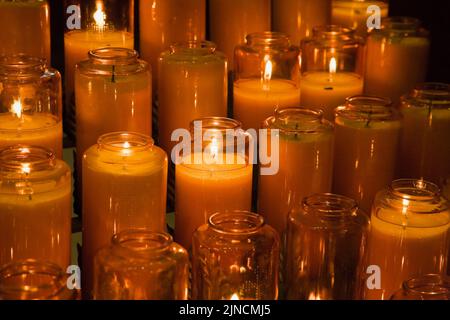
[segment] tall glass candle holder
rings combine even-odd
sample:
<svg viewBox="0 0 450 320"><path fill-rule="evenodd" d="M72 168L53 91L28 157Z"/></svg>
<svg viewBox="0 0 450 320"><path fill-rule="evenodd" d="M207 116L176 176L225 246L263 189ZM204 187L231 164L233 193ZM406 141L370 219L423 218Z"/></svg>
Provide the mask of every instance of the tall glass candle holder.
<svg viewBox="0 0 450 320"><path fill-rule="evenodd" d="M365 94L389 97L394 103L398 103L401 96L413 90L416 84L424 82L426 77L428 57L430 42L428 37L429 33L421 27L420 21L414 18L406 17L391 17L383 19L381 29L374 29L368 36L367 43L365 65Z"/></svg>
<svg viewBox="0 0 450 320"><path fill-rule="evenodd" d="M330 23L331 0L272 0L273 20L273 30L285 33L289 35L294 44L299 45L301 40L312 35L313 27L320 25L326 25Z"/></svg>
<svg viewBox="0 0 450 320"><path fill-rule="evenodd" d="M258 199L258 212L265 216L266 221L282 235L285 231L289 211L305 197L313 194L331 192L333 160L333 141L334 133L333 126L329 121L324 120L320 111L298 108L278 109L273 116L265 120L263 128L268 129L268 137L273 129L279 130L279 172L274 175L260 175ZM268 148L270 153L277 147L269 144ZM260 166L264 168L265 164Z"/></svg>
<svg viewBox="0 0 450 320"><path fill-rule="evenodd" d="M189 260L187 251L179 245L173 242L170 235L163 233L159 233L136 229L124 231L114 236L110 245L100 250L95 256L94 285L94 299L101 300L187 300L188 296L189 267Z"/></svg>
<svg viewBox="0 0 450 320"><path fill-rule="evenodd" d="M353 29L359 36L366 36L368 29L367 24L368 20L374 13L378 13L378 11L370 10L371 6L376 6L381 18L384 18L388 16L389 5L388 0L332 0L331 20L332 24L345 26L345 27Z"/></svg>
<svg viewBox="0 0 450 320"><path fill-rule="evenodd" d="M450 300L450 279L448 276L437 274L427 274L429 275L419 276L411 279L404 282L401 289L396 292L391 298L391 300Z"/></svg>
<svg viewBox="0 0 450 320"><path fill-rule="evenodd" d="M356 200L361 208L366 212L370 212L377 192L389 185L394 179L401 129L401 118L396 109L392 107L390 99L368 96L356 96L348 98L345 106L336 108L335 131L335 146L333 192L337 194L341 194Z"/></svg>
<svg viewBox="0 0 450 320"><path fill-rule="evenodd" d="M450 213L447 201L442 196L437 186L423 180L396 180L388 187L378 193L374 205L371 218L371 231L369 239L367 264L379 267L381 281L380 288L364 286L364 299L389 299L401 286L403 282L416 275L433 273L444 274L447 270L447 261L449 242Z"/></svg>
<svg viewBox="0 0 450 320"><path fill-rule="evenodd" d="M334 121L334 110L337 106L342 105L347 97L363 94L363 79L361 75L363 74L363 47L359 38L355 36L354 31L340 26L330 25L325 26L318 26L314 28L312 36L302 41L302 54L301 58L302 76L300 83L301 95L301 105L308 108L315 108L320 107L324 112L324 117L330 121Z"/></svg>
<svg viewBox="0 0 450 320"><path fill-rule="evenodd" d="M0 300L74 300L78 300L80 292L76 289L71 290L67 288L69 275L60 266L50 263L38 260L32 260L23 260L8 264L0 268Z"/></svg>
<svg viewBox="0 0 450 320"><path fill-rule="evenodd" d="M279 237L276 231L265 223L262 216L248 212L232 211L234 212L219 212L211 216L208 223L198 228L193 237L192 280L192 293L193 299L202 300L274 300L278 298L279 244Z"/></svg>
<svg viewBox="0 0 450 320"><path fill-rule="evenodd" d="M71 175L70 168L62 161L56 159L53 153L46 149L28 146L16 146L0 150L0 266L13 261L28 259L34 259L52 262L58 265L65 270L70 263L72 202L71 197Z"/></svg>
<svg viewBox="0 0 450 320"><path fill-rule="evenodd" d="M99 138L98 143L87 150L83 158L83 261L83 292L85 297L90 297L93 286L93 265L94 256L99 249L108 245L113 235L125 229L143 228L160 232L165 231L165 219L168 159L164 151L153 144L153 140L149 137L138 133L121 132L103 135Z"/></svg>
<svg viewBox="0 0 450 320"><path fill-rule="evenodd" d="M161 52L168 50L173 43L191 41L200 41L205 39L206 17L206 0L141 0L139 3L140 24L139 28L140 38L140 52L143 58L150 63L152 67L156 70ZM155 76L153 77L154 89L156 89L157 79L158 72L155 72Z"/></svg>
<svg viewBox="0 0 450 320"><path fill-rule="evenodd" d="M51 62L51 53L50 46L51 42L50 31L50 8L47 0L23 0L19 1L13 0L0 0L0 30L3 30L0 34L0 42L2 45L0 49L0 55L24 54L45 59L49 65Z"/></svg>
<svg viewBox="0 0 450 320"><path fill-rule="evenodd" d="M96 144L98 138L102 135L107 133L125 131L140 133L151 137L152 112L151 73L149 65L144 61L139 59L136 51L123 48L101 48L89 52L89 59L76 64L75 78L77 137L76 141L77 151L76 164L78 177L81 178L81 166L83 154L87 149Z"/></svg>
<svg viewBox="0 0 450 320"><path fill-rule="evenodd" d="M215 117L199 118L191 123L191 130L192 144L187 143L189 150L180 151L176 149L172 152L172 158L178 155L180 159L176 161L175 176L175 240L185 248L190 249L193 234L197 228L206 223L211 215L218 211L241 210L250 210L252 197L252 181L253 163L250 149L249 136L241 130L240 123L232 119Z"/></svg>
<svg viewBox="0 0 450 320"><path fill-rule="evenodd" d="M199 41L190 42L178 43L172 45L170 50L162 53L159 59L159 92L158 96L159 106L159 143L166 152L170 153L175 144L171 139L172 131L181 128L189 129L190 123L195 119L212 116L227 117L227 61L224 55L216 50L216 46L213 42Z"/></svg>
<svg viewBox="0 0 450 320"><path fill-rule="evenodd" d="M44 60L24 55L0 56L0 147L22 144L42 146L52 150L58 158L62 158L63 139L62 118L62 104L61 77L58 71L48 68Z"/></svg>
<svg viewBox="0 0 450 320"><path fill-rule="evenodd" d="M217 44L219 50L224 52L233 67L234 55L234 50L236 46L244 42L249 34L258 32L262 32L271 30L271 0L248 0L244 1L236 0L209 0L209 27L210 37L213 42Z"/></svg>
<svg viewBox="0 0 450 320"><path fill-rule="evenodd" d="M299 63L299 47L291 45L289 38L286 34L274 32L252 33L246 37L246 43L236 47L235 54L234 104L234 117L242 122L244 129L259 129L263 121L273 114L278 107L295 107L299 105L300 99L299 78L300 74Z"/></svg>
<svg viewBox="0 0 450 320"><path fill-rule="evenodd" d="M134 49L134 0L65 0L65 10L74 6L78 7L79 12L80 26L67 22L64 36L65 58L65 131L74 142L75 140L75 99L74 95L75 67L76 64L87 59L89 51L100 48L109 47L121 47L130 49Z"/></svg>
<svg viewBox="0 0 450 320"><path fill-rule="evenodd" d="M412 92L403 96L401 100L401 110L403 117L403 128L401 138L401 147L398 165L398 176L404 178L411 178L424 179L435 183L441 186L445 185L445 180L450 178L450 149L448 145L448 140L450 136L450 85L439 83L426 83L417 86Z"/></svg>
<svg viewBox="0 0 450 320"><path fill-rule="evenodd" d="M369 221L366 214L360 210L354 200L342 196L330 194L317 194L304 198L300 206L294 208L289 215L287 236L285 278L287 299L318 300L347 300L359 298L360 279L363 271L364 255L369 227Z"/></svg>

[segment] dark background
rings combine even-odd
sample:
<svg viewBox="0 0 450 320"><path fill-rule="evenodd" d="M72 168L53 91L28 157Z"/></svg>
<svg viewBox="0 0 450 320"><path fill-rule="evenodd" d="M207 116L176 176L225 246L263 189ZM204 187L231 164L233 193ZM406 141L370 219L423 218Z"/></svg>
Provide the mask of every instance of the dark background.
<svg viewBox="0 0 450 320"><path fill-rule="evenodd" d="M431 33L431 51L427 81L441 82L450 83L450 0L432 0L424 1L402 0L390 0L390 5L389 12L390 16L408 16L415 17L421 20L423 24ZM66 16L63 0L49 0L51 8L52 48L52 66L63 72L64 66L64 53L63 36ZM135 0L135 19L136 23L135 32L139 31L137 26L139 17L137 13L138 5L139 0ZM138 37L135 37L135 41L138 46Z"/></svg>

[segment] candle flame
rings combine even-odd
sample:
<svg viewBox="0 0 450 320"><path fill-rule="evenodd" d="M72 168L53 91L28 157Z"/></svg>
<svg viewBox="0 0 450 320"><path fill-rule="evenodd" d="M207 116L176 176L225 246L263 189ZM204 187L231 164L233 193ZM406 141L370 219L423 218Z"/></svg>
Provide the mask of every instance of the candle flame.
<svg viewBox="0 0 450 320"><path fill-rule="evenodd" d="M26 174L30 174L31 170L30 165L29 163L26 163L22 164L22 173Z"/></svg>
<svg viewBox="0 0 450 320"><path fill-rule="evenodd" d="M22 119L22 105L20 101L21 100L14 100L13 105L11 107L11 113L12 113L20 119L21 117Z"/></svg>
<svg viewBox="0 0 450 320"><path fill-rule="evenodd" d="M217 156L218 157L219 152L219 148L217 138L215 137L213 137L211 141L211 148L210 146L211 154L211 155L214 160Z"/></svg>
<svg viewBox="0 0 450 320"><path fill-rule="evenodd" d="M272 73L273 65L268 55L266 55L264 59L265 63L264 80L265 81L270 81L272 77Z"/></svg>
<svg viewBox="0 0 450 320"><path fill-rule="evenodd" d="M334 74L336 73L337 65L336 59L333 56L330 60L329 66L329 70L330 74Z"/></svg>
<svg viewBox="0 0 450 320"><path fill-rule="evenodd" d="M122 154L125 156L129 156L131 153L131 149L130 151L131 145L128 141L125 141L122 146L123 147Z"/></svg>
<svg viewBox="0 0 450 320"><path fill-rule="evenodd" d="M96 4L97 11L94 13L93 17L95 21L96 25L100 30L104 29L104 28L106 24L106 15L103 10L103 4L101 1L97 1Z"/></svg>
<svg viewBox="0 0 450 320"><path fill-rule="evenodd" d="M231 300L236 300L234 301L240 300L238 294L236 294L236 293L232 295L230 299Z"/></svg>

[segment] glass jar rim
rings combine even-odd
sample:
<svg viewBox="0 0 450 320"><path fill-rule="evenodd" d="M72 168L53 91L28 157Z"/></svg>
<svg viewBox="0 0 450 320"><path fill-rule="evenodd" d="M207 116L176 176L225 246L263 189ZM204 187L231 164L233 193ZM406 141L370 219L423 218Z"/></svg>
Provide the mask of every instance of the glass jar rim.
<svg viewBox="0 0 450 320"><path fill-rule="evenodd" d="M421 26L421 21L418 19L413 17L403 16L393 16L391 17L386 17L382 19L381 24L381 30L398 31L410 31L408 30L414 31L418 30Z"/></svg>
<svg viewBox="0 0 450 320"><path fill-rule="evenodd" d="M139 55L136 50L126 48L118 47L102 47L104 48L99 48L92 50L88 52L89 59L95 63L103 65L130 65L135 64L138 60Z"/></svg>
<svg viewBox="0 0 450 320"><path fill-rule="evenodd" d="M403 96L401 100L403 104L409 104L418 107L446 108L450 108L450 84L434 82L425 83L419 84L409 93Z"/></svg>
<svg viewBox="0 0 450 320"><path fill-rule="evenodd" d="M237 130L242 128L242 123L235 119L224 117L204 117L198 118L190 122L190 128L191 134L195 127L195 123L201 121L202 127L202 131L210 130L214 130L214 131L226 133L226 130Z"/></svg>
<svg viewBox="0 0 450 320"><path fill-rule="evenodd" d="M306 134L311 133L316 133L325 129L333 130L333 124L325 119L323 116L323 111L320 109L310 109L302 107L291 107L285 108L281 107L276 109L274 115L266 119L263 123L263 127L273 129L277 129L284 133L289 134L289 133L296 134L302 133Z"/></svg>
<svg viewBox="0 0 450 320"><path fill-rule="evenodd" d="M282 32L272 31L261 31L259 32L254 32L249 34L245 37L247 45L267 46L267 47L280 45L283 46L290 46L291 44L290 39L288 34Z"/></svg>
<svg viewBox="0 0 450 320"><path fill-rule="evenodd" d="M392 105L392 101L388 98L368 95L358 95L347 98L344 106L340 106L336 108L335 113L336 117L341 117L345 119L371 122L376 121L396 121L400 120L400 115Z"/></svg>
<svg viewBox="0 0 450 320"><path fill-rule="evenodd" d="M119 232L112 237L112 244L128 250L132 251L136 253L142 253L159 252L164 251L169 248L173 241L172 236L167 233L161 232L157 232L146 229L130 229Z"/></svg>
<svg viewBox="0 0 450 320"><path fill-rule="evenodd" d="M350 198L340 195L333 194L329 193L324 193L322 194L315 194L304 198L302 202L302 207L304 211L309 212L313 212L321 217L326 218L338 218L353 217L357 215L360 210L356 201Z"/></svg>
<svg viewBox="0 0 450 320"><path fill-rule="evenodd" d="M208 225L215 231L222 234L234 235L236 236L253 234L258 232L265 224L264 217L258 214L247 211L237 211L231 211L217 212L211 215L208 220Z"/></svg>
<svg viewBox="0 0 450 320"><path fill-rule="evenodd" d="M35 294L42 290L47 293L40 297L34 297L34 299L38 298L43 300L52 298L58 295L65 290L67 284L66 282L67 276L58 265L48 262L43 262L32 259L24 260L12 262L4 266L0 270L0 295L7 295L15 296L18 294ZM15 277L19 277L23 280L24 276L37 276L35 275L44 276L48 279L48 282L43 284L37 285L32 284L21 287L13 286L15 285L10 286L2 284L5 280Z"/></svg>
<svg viewBox="0 0 450 320"><path fill-rule="evenodd" d="M206 40L192 40L188 41L176 42L170 45L170 51L172 54L177 52L181 52L191 54L200 54L204 55L211 54L215 53L217 49L217 45L214 42Z"/></svg>
<svg viewBox="0 0 450 320"><path fill-rule="evenodd" d="M441 194L440 188L434 183L419 179L399 179L394 181L390 184L388 188L391 193L395 198L418 202L423 201L428 202L440 198Z"/></svg>
<svg viewBox="0 0 450 320"><path fill-rule="evenodd" d="M126 150L129 150L135 152L146 151L154 146L154 140L150 137L141 133L133 132L121 131L123 132L116 132L105 134L99 137L97 141L98 148L104 150L115 152Z"/></svg>
<svg viewBox="0 0 450 320"><path fill-rule="evenodd" d="M329 25L321 25L313 27L312 32L312 36L315 37L320 37L329 39L339 37L345 36L352 37L355 35L355 31L353 29L339 25L331 24L327 24Z"/></svg>
<svg viewBox="0 0 450 320"><path fill-rule="evenodd" d="M56 156L52 151L43 147L36 146L16 145L0 150L0 171L15 172L19 172L25 174L29 174L33 172L46 170L54 168L56 164Z"/></svg>
<svg viewBox="0 0 450 320"><path fill-rule="evenodd" d="M42 58L35 57L25 54L15 54L11 55L4 55L0 56L0 77L8 77L27 78L40 77L44 73L47 68L47 64L46 59Z"/></svg>
<svg viewBox="0 0 450 320"><path fill-rule="evenodd" d="M408 292L419 295L432 297L437 296L445 295L450 297L450 277L445 275L437 274L426 274L426 275L414 278L408 280L403 283L403 289Z"/></svg>

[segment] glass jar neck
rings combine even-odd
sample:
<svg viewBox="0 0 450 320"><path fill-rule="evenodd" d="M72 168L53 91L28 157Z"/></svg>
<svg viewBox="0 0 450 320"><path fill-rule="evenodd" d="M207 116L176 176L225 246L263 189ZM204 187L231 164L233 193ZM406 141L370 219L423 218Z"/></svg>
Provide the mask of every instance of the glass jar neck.
<svg viewBox="0 0 450 320"><path fill-rule="evenodd" d="M425 83L417 86L411 93L407 95L402 98L402 102L405 103L410 104L416 107L431 107L434 109L450 109L450 85L442 83Z"/></svg>
<svg viewBox="0 0 450 320"><path fill-rule="evenodd" d="M154 143L153 139L145 135L137 133L131 132L118 132L106 134L100 137L97 142L99 150L104 150L112 152L119 153L123 156L129 156L138 152L142 152L147 150L153 147Z"/></svg>
<svg viewBox="0 0 450 320"><path fill-rule="evenodd" d="M218 233L236 236L243 236L256 233L265 225L264 218L260 215L254 213L243 211L233 211L231 212L222 212L216 213L211 216L208 221L209 226L216 232Z"/></svg>
<svg viewBox="0 0 450 320"><path fill-rule="evenodd" d="M88 55L91 62L95 64L108 66L127 66L139 63L138 58L138 53L134 50L125 48L111 47L107 47L105 48L101 48L89 51Z"/></svg>
<svg viewBox="0 0 450 320"><path fill-rule="evenodd" d="M275 115L265 120L264 127L273 129L277 129L285 133L291 133L295 134L306 133L314 133L323 129L330 128L333 126L323 118L323 112L319 110L314 110L297 107L295 108L283 108L275 110Z"/></svg>
<svg viewBox="0 0 450 320"><path fill-rule="evenodd" d="M420 35L425 35L425 30L421 28L421 21L415 18L409 17L403 17L389 17L382 19L381 28L380 30L374 30L376 34L378 31L384 34L395 36L400 36L404 37Z"/></svg>
<svg viewBox="0 0 450 320"><path fill-rule="evenodd" d="M289 37L286 33L276 32L267 31L263 32L252 33L246 36L246 42L248 46L261 47L268 48L275 47L280 48L278 47L290 48L290 42Z"/></svg>
<svg viewBox="0 0 450 320"><path fill-rule="evenodd" d="M319 218L324 220L337 221L341 221L350 220L358 214L358 206L355 200L343 196L331 194L317 194L304 198L302 205L303 209L306 213L310 213L315 215Z"/></svg>
<svg viewBox="0 0 450 320"><path fill-rule="evenodd" d="M169 249L173 242L172 238L169 234L163 233L152 232L152 231L136 229L137 230L127 230L120 233L112 237L112 244L116 247L138 255L150 255L158 253L165 251Z"/></svg>
<svg viewBox="0 0 450 320"><path fill-rule="evenodd" d="M392 106L391 100L386 98L373 96L352 96L354 97L347 98L345 106L338 107L336 110L336 116L350 120L365 121L368 123L378 121L388 121L397 120L401 117L399 115Z"/></svg>
<svg viewBox="0 0 450 320"><path fill-rule="evenodd" d="M174 44L170 46L170 54L177 54L193 56L204 56L214 54L216 51L217 46L213 42L207 41L188 41L184 42L179 42Z"/></svg>
<svg viewBox="0 0 450 320"><path fill-rule="evenodd" d="M407 281L403 283L403 289L407 295L417 296L424 300L442 299L446 300L450 299L450 278L446 276L435 274L430 274L418 278L414 278Z"/></svg>
<svg viewBox="0 0 450 320"><path fill-rule="evenodd" d="M10 264L0 269L0 300L50 300L55 298L62 294L66 289L67 283L67 277L63 272L59 266L48 263L43 263L33 260L19 262Z"/></svg>
<svg viewBox="0 0 450 320"><path fill-rule="evenodd" d="M202 134L206 132L213 133L218 133L216 134L224 136L227 134L227 130L238 130L242 128L242 124L238 121L230 118L220 117L203 117L205 118L194 119L190 124L190 130L192 135L194 135L196 130L201 126Z"/></svg>
<svg viewBox="0 0 450 320"><path fill-rule="evenodd" d="M40 147L18 146L14 146L0 151L0 172L13 172L27 175L34 173L50 170L56 167L56 157L51 151Z"/></svg>
<svg viewBox="0 0 450 320"><path fill-rule="evenodd" d="M15 55L8 55L0 57L0 77L5 77L22 80L33 79L41 77L46 71L47 67L45 59L34 57L29 56L24 54L19 54Z"/></svg>
<svg viewBox="0 0 450 320"><path fill-rule="evenodd" d="M355 36L355 31L349 28L344 27L337 25L324 25L322 26L317 26L313 28L312 38L319 40L342 40L344 41L353 39Z"/></svg>

